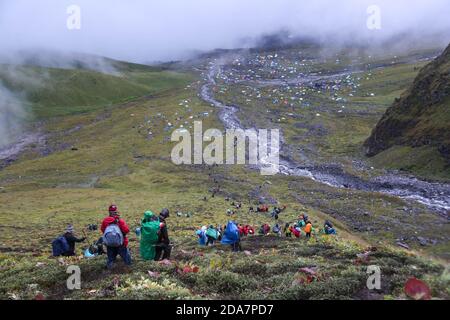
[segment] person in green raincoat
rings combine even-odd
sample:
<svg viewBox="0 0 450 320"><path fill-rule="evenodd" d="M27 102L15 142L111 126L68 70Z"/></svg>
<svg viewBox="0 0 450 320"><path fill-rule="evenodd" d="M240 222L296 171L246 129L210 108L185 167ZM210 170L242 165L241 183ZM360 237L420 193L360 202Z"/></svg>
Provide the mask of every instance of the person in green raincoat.
<svg viewBox="0 0 450 320"><path fill-rule="evenodd" d="M157 244L159 236L160 224L159 218L151 211L144 212L144 216L141 223L140 254L143 260L154 260L156 253L155 245Z"/></svg>
<svg viewBox="0 0 450 320"><path fill-rule="evenodd" d="M214 245L215 241L217 241L219 235L217 230L212 224L206 231L205 233L207 238L206 245L207 246L211 244L212 245Z"/></svg>

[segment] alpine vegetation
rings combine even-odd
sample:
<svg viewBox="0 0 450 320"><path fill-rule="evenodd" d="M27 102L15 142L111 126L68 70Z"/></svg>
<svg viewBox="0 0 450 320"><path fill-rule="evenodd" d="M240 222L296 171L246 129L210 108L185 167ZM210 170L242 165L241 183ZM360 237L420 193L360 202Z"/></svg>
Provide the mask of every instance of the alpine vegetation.
<svg viewBox="0 0 450 320"><path fill-rule="evenodd" d="M153 300L158 309L161 300L178 300L166 313L209 318L215 315L254 315L275 317L281 309L275 300L411 300L450 299L450 223L450 36L449 1L371 0L215 0L53 1L0 1L0 300ZM215 300L223 306L209 307L205 300ZM182 300L203 300L196 306ZM262 301L245 305L242 300Z"/></svg>

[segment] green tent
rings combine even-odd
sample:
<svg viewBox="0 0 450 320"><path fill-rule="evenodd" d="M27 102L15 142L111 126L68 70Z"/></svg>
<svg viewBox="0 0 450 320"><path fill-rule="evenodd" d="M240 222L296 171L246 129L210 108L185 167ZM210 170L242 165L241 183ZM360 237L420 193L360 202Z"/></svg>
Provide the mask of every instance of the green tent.
<svg viewBox="0 0 450 320"><path fill-rule="evenodd" d="M140 250L140 254L143 260L153 260L156 254L155 245L157 244L159 236L158 233L159 233L160 223L159 218L155 216L153 212L147 211L145 213L141 223L141 231Z"/></svg>

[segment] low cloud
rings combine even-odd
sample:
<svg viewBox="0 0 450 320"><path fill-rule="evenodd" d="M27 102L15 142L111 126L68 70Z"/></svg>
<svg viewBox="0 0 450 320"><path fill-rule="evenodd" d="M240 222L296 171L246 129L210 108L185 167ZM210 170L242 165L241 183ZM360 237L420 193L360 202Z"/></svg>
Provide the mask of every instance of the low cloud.
<svg viewBox="0 0 450 320"><path fill-rule="evenodd" d="M49 75L45 69L41 69L29 68L17 65L5 64L0 64L0 149L13 143L23 135L26 124L32 115L30 112L30 104L27 98L27 92L37 92L44 86Z"/></svg>
<svg viewBox="0 0 450 320"><path fill-rule="evenodd" d="M25 119L27 114L22 99L18 96L5 87L0 83L0 149L8 145L14 141L18 138L22 131L22 125Z"/></svg>
<svg viewBox="0 0 450 320"><path fill-rule="evenodd" d="M250 46L262 35L288 29L295 36L306 36L325 41L370 43L398 36L420 39L429 38L432 34L443 44L450 41L450 20L448 16L450 5L447 0L380 0L376 1L358 0L318 0L314 1L290 0L194 0L190 1L180 0L151 1L137 0L132 1L88 0L43 0L35 1L16 0L0 2L0 53L35 48L72 52L86 52L120 59L144 62L163 60L181 59L195 52L221 48L230 48ZM67 29L67 8L71 5L77 5L81 10L81 30L71 30ZM367 28L367 8L371 5L377 5L381 11L381 30L371 30Z"/></svg>
<svg viewBox="0 0 450 320"><path fill-rule="evenodd" d="M290 37L309 38L335 48L350 47L357 44L370 45L383 52L382 44L389 42L402 49L427 45L445 46L450 40L450 20L448 16L450 5L447 0L379 0L375 2L367 0L266 0L174 0L154 1L138 0L130 1L108 0L40 0L36 1L18 0L0 0L0 63L8 63L10 67L0 66L0 148L12 142L22 132L22 125L27 115L27 102L20 89L21 85L35 85L42 81L42 73L37 78L20 70L13 65L28 64L61 68L83 68L108 73L117 72L111 62L100 57L104 56L123 60L147 63L188 58L196 53L221 48L228 49L250 47L260 42L262 37L282 31ZM380 26L374 30L367 27L368 7L374 4L380 11ZM66 25L70 14L67 10L71 5L80 8L80 29L71 29Z"/></svg>

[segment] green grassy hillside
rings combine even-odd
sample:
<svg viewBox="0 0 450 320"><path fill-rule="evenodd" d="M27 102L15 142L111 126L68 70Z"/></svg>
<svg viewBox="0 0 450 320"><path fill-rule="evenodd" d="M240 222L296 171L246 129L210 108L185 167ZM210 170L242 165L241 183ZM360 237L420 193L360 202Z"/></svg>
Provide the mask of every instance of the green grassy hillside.
<svg viewBox="0 0 450 320"><path fill-rule="evenodd" d="M305 178L277 176L264 177L242 166L175 166L170 159L172 130L181 126L191 130L194 120L202 120L204 128L223 128L214 109L197 97L199 86L195 75L156 71L134 70L119 77L78 70L46 70L37 68L32 71L49 75L33 106L37 111L41 107L46 140L44 146L37 144L28 147L11 163L0 170L0 299L33 299L37 297L48 299L191 299L380 299L405 298L402 285L412 276L428 282L434 298L449 298L447 262L439 259L448 259L447 241L448 227L442 224L442 219L419 205L410 216L403 210L410 205L400 199L379 194L332 188ZM105 256L87 260L80 257L58 259L50 258L52 241L71 222L79 234L90 224L100 224L110 203L117 203L123 217L134 231L145 210L157 212L166 206L172 212L168 224L171 239L175 244L171 265L142 261L139 256L139 240L134 234L129 235L134 264L128 269L119 262L114 271L105 270ZM248 213L248 208L262 201L287 205L287 209L280 217L281 224L294 222L300 213L307 211L316 229L312 240L256 236L245 239L242 244L245 252L233 254L228 246L198 247L195 230L204 225L225 224L229 218L225 213L233 201L242 201L243 207L232 219L258 227L264 223L274 223L269 214ZM82 290L70 291L66 288L66 267L71 264L79 265L82 272ZM369 263L381 266L382 274L382 290L368 291L366 270ZM434 247L423 247L411 239L411 250L404 250L394 245L398 236L412 239L419 235L439 240ZM319 231L325 220L333 221L338 231L337 237L324 236ZM78 254L101 235L97 232L87 232L89 242L77 246ZM178 271L187 265L198 266L200 272L184 274ZM49 83L66 91L67 97L58 90L50 90ZM43 101L57 102L58 109L46 106ZM129 101L116 103L131 96L139 96ZM221 187L213 198L211 190ZM63 74L74 76L68 80Z"/></svg>
<svg viewBox="0 0 450 320"><path fill-rule="evenodd" d="M40 119L70 114L88 112L122 102L128 101L146 95L156 94L175 87L181 87L189 81L189 76L138 65L118 63L113 65L117 73L113 75L89 70L48 68L32 66L22 66L0 65L0 80L6 88L16 93L23 95L35 118Z"/></svg>
<svg viewBox="0 0 450 320"><path fill-rule="evenodd" d="M450 178L450 64L450 45L440 57L423 68L413 83L384 115L373 131L371 136L365 143L366 152L370 156L378 155L376 161L380 163L384 159L389 159L385 164L391 163L395 167L423 174L427 172L436 177Z"/></svg>

